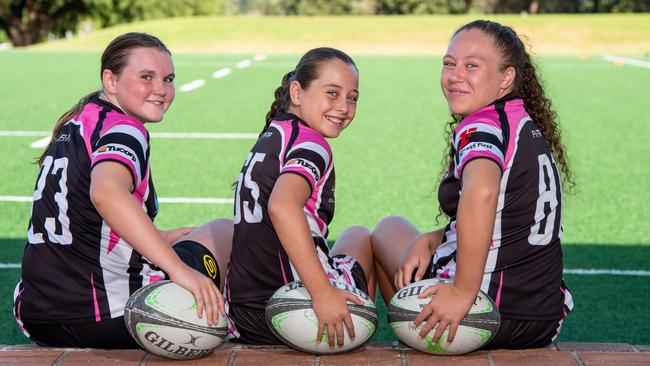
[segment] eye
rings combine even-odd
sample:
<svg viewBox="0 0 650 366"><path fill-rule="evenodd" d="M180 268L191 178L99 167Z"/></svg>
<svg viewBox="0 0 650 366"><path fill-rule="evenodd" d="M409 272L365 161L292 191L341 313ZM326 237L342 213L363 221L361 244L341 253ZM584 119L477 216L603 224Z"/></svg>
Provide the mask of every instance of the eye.
<svg viewBox="0 0 650 366"><path fill-rule="evenodd" d="M469 69L474 69L478 67L478 65L474 63L469 63L465 66Z"/></svg>
<svg viewBox="0 0 650 366"><path fill-rule="evenodd" d="M167 77L166 77L162 80L166 83L173 83L174 81L174 76L169 76Z"/></svg>
<svg viewBox="0 0 650 366"><path fill-rule="evenodd" d="M327 94L328 94L332 97L334 98L338 97L339 94L338 91L328 91Z"/></svg>
<svg viewBox="0 0 650 366"><path fill-rule="evenodd" d="M455 65L456 64L452 61L446 60L447 61L443 61L443 66L446 67L454 67Z"/></svg>
<svg viewBox="0 0 650 366"><path fill-rule="evenodd" d="M152 76L149 74L143 74L141 77L143 80L150 81L152 80Z"/></svg>
<svg viewBox="0 0 650 366"><path fill-rule="evenodd" d="M358 100L358 95L352 95L348 97L348 101L352 103L356 103Z"/></svg>

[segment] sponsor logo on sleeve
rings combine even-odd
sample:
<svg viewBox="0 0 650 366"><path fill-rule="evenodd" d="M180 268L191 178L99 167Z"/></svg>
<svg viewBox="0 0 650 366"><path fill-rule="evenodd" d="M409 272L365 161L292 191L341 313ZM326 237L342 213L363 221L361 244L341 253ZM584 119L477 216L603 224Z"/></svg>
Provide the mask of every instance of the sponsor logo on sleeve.
<svg viewBox="0 0 650 366"><path fill-rule="evenodd" d="M285 168L286 167L296 166L304 168L311 173L314 178L315 181L318 182L320 178L320 174L319 170L312 162L299 158L295 158L290 160L285 164Z"/></svg>
<svg viewBox="0 0 650 366"><path fill-rule="evenodd" d="M460 140L458 149L462 149L470 142L471 136L473 133L477 131L477 127L473 127L463 131L460 136Z"/></svg>
<svg viewBox="0 0 650 366"><path fill-rule="evenodd" d="M137 160L134 154L128 150L122 147L114 145L105 145L96 150L95 155L97 155L105 153L118 153L127 157L136 164Z"/></svg>

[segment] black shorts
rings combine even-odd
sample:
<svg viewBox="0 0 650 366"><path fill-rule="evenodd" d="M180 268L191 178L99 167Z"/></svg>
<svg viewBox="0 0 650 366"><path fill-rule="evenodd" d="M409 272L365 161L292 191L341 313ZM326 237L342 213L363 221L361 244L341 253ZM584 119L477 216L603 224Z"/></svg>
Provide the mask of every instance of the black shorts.
<svg viewBox="0 0 650 366"><path fill-rule="evenodd" d="M282 343L272 332L268 326L265 317L264 304L259 304L255 307L230 303L228 307L228 315L235 328L237 333L231 335L232 341L245 344L264 345L274 345ZM353 278L357 288L368 295L368 287L365 275L363 269L359 263L355 260L353 265L339 264L339 268L343 270L349 269L348 273ZM346 259L351 257L343 255L338 255L333 257L336 262L340 261L347 262Z"/></svg>
<svg viewBox="0 0 650 366"><path fill-rule="evenodd" d="M41 346L116 349L126 349L141 348L130 335L125 325L124 316L114 318L91 323L63 324L36 324L24 323L23 326L32 341ZM187 240L175 244L173 248L182 261L192 268L211 278L219 287L219 270L216 260L206 247L196 242ZM169 279L168 274L165 279Z"/></svg>
<svg viewBox="0 0 650 366"><path fill-rule="evenodd" d="M516 349L539 348L547 346L559 335L561 324L561 320L543 320L539 321L529 320L502 319L500 327L494 338L487 344L482 349Z"/></svg>

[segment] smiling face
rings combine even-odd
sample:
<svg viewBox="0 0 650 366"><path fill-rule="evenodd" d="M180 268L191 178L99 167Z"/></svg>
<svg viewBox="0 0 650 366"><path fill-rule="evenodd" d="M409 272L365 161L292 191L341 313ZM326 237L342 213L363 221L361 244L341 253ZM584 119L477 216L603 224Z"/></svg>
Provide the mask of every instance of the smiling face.
<svg viewBox="0 0 650 366"><path fill-rule="evenodd" d="M165 51L155 48L141 48L132 49L129 53L127 64L119 74L115 74L109 70L104 70L102 74L103 86L103 91L108 100L123 110L126 114L143 122L156 122L160 121L171 104L175 96L173 63L170 55Z"/></svg>
<svg viewBox="0 0 650 366"><path fill-rule="evenodd" d="M502 70L503 58L500 50L496 48L493 39L485 33L477 29L468 29L460 32L453 37L448 47L447 53L443 58L443 65L441 73L441 87L452 113L465 116L482 108L512 91L513 83L516 73L514 67L509 67Z"/></svg>
<svg viewBox="0 0 650 366"><path fill-rule="evenodd" d="M319 66L317 78L312 81L304 90L298 81L291 81L290 88L291 105L289 111L302 119L310 127L326 137L335 138L352 122L356 112L356 106L359 94L358 89L358 72L355 67L337 59L333 59L324 62Z"/></svg>

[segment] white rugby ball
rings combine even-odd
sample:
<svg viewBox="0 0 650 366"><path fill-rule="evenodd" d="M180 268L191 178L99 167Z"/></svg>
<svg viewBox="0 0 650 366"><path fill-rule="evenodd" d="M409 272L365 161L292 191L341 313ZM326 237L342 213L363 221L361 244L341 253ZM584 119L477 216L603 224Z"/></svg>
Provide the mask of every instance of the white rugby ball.
<svg viewBox="0 0 650 366"><path fill-rule="evenodd" d="M424 298L419 298L419 294L429 287L446 281L439 279L426 279L411 284L397 291L391 300L387 308L387 313L390 326L398 338L404 343L414 349L427 353L443 355L456 355L475 351L487 343L498 331L500 324L500 315L493 301L480 290L475 301L468 313L461 321L452 343L447 343L448 328L443 334L437 343L433 343L433 337L436 327L431 330L424 339L420 339L419 334L424 322L418 327L414 326L413 321L425 305L431 300L431 296Z"/></svg>
<svg viewBox="0 0 650 366"><path fill-rule="evenodd" d="M227 318L219 314L218 324L212 327L207 325L207 313L203 311L203 317L199 319L197 313L197 306L194 296L186 289L170 281L162 281L142 287L130 296L125 307L124 317L127 328L131 335L142 348L151 353L160 356L173 359L194 359L207 355L215 348L222 344L227 334Z"/></svg>
<svg viewBox="0 0 650 366"><path fill-rule="evenodd" d="M370 340L376 330L378 321L377 311L374 303L363 291L344 283L336 281L329 281L333 286L353 293L363 301L363 306L348 302L348 306L354 326L355 340L350 339L347 330L344 325L344 345L340 348L336 342L333 350L329 348L327 333L325 330L322 340L316 339L318 328L318 320L313 309L310 295L301 281L294 281L278 289L267 302L265 313L268 326L277 337L289 346L302 351L315 354L334 354L346 352L360 347Z"/></svg>

